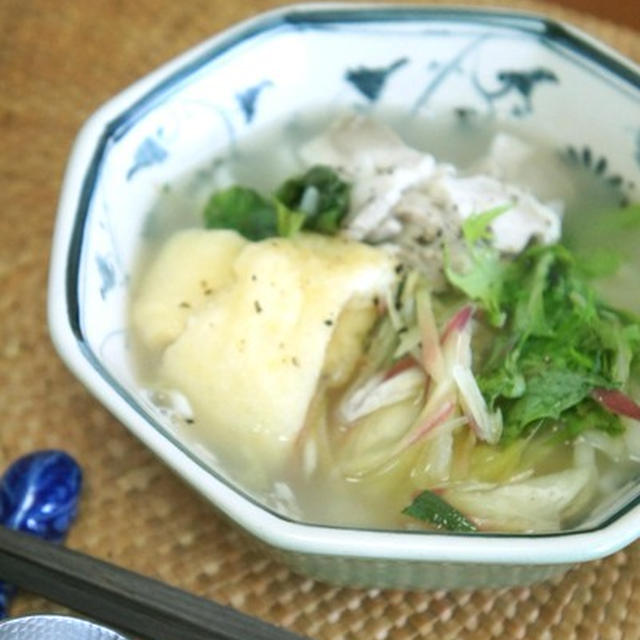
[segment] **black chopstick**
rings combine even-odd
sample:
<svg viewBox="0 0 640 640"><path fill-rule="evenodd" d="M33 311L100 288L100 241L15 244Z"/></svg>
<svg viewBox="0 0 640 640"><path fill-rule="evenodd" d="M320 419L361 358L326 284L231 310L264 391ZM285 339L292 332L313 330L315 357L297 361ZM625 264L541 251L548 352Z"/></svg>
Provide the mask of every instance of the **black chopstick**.
<svg viewBox="0 0 640 640"><path fill-rule="evenodd" d="M152 640L301 640L301 636L233 609L92 557L20 532L13 531L0 526L0 579L42 596L114 628Z"/></svg>

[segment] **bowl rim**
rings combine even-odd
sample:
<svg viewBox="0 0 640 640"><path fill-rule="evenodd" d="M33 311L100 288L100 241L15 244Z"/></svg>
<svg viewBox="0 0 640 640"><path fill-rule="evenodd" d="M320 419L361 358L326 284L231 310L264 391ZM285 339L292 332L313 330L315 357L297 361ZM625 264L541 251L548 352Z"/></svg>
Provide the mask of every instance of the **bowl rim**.
<svg viewBox="0 0 640 640"><path fill-rule="evenodd" d="M574 26L539 14L516 10L478 7L343 3L307 3L290 5L267 11L239 22L173 58L108 100L85 121L73 144L60 194L49 266L47 312L50 337L60 357L87 389L120 421L150 449L211 503L254 537L277 549L306 554L413 561L463 562L482 564L564 564L590 560L608 555L631 543L640 533L640 494L594 529L543 534L464 534L435 532L352 529L294 521L270 511L205 467L197 458L153 426L117 389L93 363L79 324L75 288L85 214L99 170L99 164L110 138L121 134L167 93L179 87L182 80L217 56L247 39L288 22L292 24L399 19L408 21L432 19L471 20L535 31L573 49L576 53L605 68L631 86L632 91L640 91L640 66Z"/></svg>

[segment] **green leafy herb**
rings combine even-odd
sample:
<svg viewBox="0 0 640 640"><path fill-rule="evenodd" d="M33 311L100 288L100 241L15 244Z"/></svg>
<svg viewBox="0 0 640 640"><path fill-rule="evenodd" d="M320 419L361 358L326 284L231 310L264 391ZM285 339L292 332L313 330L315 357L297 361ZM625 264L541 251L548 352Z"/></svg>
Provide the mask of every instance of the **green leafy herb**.
<svg viewBox="0 0 640 640"><path fill-rule="evenodd" d="M502 439L508 442L533 425L564 424L567 433L576 433L578 424L571 416L585 417L585 412L592 416L583 420L584 428L590 425L612 433L619 431L619 418L612 416L602 420L602 412L596 412L589 396L595 387L614 389L626 384L638 348L640 328L628 315L615 312L600 301L570 252L560 245L546 247L534 246L503 267L499 289L498 307L505 318L504 326L496 335L489 357L478 375L478 383L492 409L499 408L506 420Z"/></svg>
<svg viewBox="0 0 640 640"><path fill-rule="evenodd" d="M640 228L640 202L631 203L622 208L615 214L616 218L613 224L617 224L621 229L636 229Z"/></svg>
<svg viewBox="0 0 640 640"><path fill-rule="evenodd" d="M477 530L477 527L459 511L432 491L424 490L414 498L410 505L404 508L402 513L422 521L429 522L439 528L443 528L449 531L456 532L472 532Z"/></svg>
<svg viewBox="0 0 640 640"><path fill-rule="evenodd" d="M525 388L521 396L511 404L505 414L504 438L508 441L511 437L519 435L526 426L539 420L550 419L558 420L564 412L576 406L588 397L592 389L597 386L602 385L605 381L584 371L580 371L558 368L540 367L536 373L524 375Z"/></svg>
<svg viewBox="0 0 640 640"><path fill-rule="evenodd" d="M594 247L588 251L587 255L577 256L577 264L586 277L592 279L611 276L615 274L619 269L623 262L620 252L602 247Z"/></svg>
<svg viewBox="0 0 640 640"><path fill-rule="evenodd" d="M256 241L277 235L277 218L275 209L271 202L252 189L240 186L233 186L225 190L214 193L209 200L204 211L205 226L209 228L222 229L233 229L248 239Z"/></svg>
<svg viewBox="0 0 640 640"><path fill-rule="evenodd" d="M592 429L597 429L614 436L624 432L624 427L618 416L604 409L596 402L588 398L564 413L563 418L557 423L558 431L553 440L561 441L573 439L585 431Z"/></svg>
<svg viewBox="0 0 640 640"><path fill-rule="evenodd" d="M303 228L305 220L305 214L301 212L289 209L287 206L278 200L276 200L275 205L277 221L277 231L279 236L286 237L290 237L294 235Z"/></svg>
<svg viewBox="0 0 640 640"><path fill-rule="evenodd" d="M447 252L445 255L446 260L445 272L449 282L473 300L481 302L494 326L501 326L506 318L500 308L505 265L498 252L486 242L490 237L489 225L492 221L509 209L511 205L504 205L470 217L462 224L462 232L468 248L470 263L464 274L452 269Z"/></svg>
<svg viewBox="0 0 640 640"><path fill-rule="evenodd" d="M595 228L599 233L610 234L619 231L623 231L636 230L640 228L640 202L635 202L619 208L598 212L597 219L593 220L591 226Z"/></svg>
<svg viewBox="0 0 640 640"><path fill-rule="evenodd" d="M563 242L575 252L579 266L589 278L602 278L614 275L623 264L633 262L637 252L636 231L640 229L640 201L617 209L601 210L595 215L568 217L564 226Z"/></svg>
<svg viewBox="0 0 640 640"><path fill-rule="evenodd" d="M339 229L340 223L347 212L349 207L350 185L341 179L334 170L325 166L319 165L311 168L303 174L285 181L276 191L275 195L276 199L291 210L300 212L305 215L304 228L326 234L333 234Z"/></svg>
<svg viewBox="0 0 640 640"><path fill-rule="evenodd" d="M550 273L555 257L551 252L542 254L537 260L526 261L522 268L516 269L516 275L522 279L518 286L512 277L506 286L514 285L514 291L508 291L515 303L513 318L514 330L518 335L529 336L527 335L547 336L553 333L553 328L550 324L545 309L545 294Z"/></svg>
<svg viewBox="0 0 640 640"><path fill-rule="evenodd" d="M253 189L237 185L213 194L205 207L204 218L206 228L232 229L249 239L255 241L274 236L289 237L303 229L328 234L336 233L349 207L350 185L340 179L336 173L328 167L316 166L308 170L305 174L285 181L277 190L273 199L266 198Z"/></svg>
<svg viewBox="0 0 640 640"><path fill-rule="evenodd" d="M462 229L463 235L467 243L472 247L481 240L489 240L491 237L491 232L489 228L490 224L497 218L511 208L511 204L505 204L471 216L466 219L462 225Z"/></svg>

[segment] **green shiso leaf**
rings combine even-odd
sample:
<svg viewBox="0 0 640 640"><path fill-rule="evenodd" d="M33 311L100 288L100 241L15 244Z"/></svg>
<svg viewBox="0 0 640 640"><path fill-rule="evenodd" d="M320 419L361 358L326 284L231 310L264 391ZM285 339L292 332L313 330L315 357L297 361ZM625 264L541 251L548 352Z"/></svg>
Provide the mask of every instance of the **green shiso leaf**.
<svg viewBox="0 0 640 640"><path fill-rule="evenodd" d="M524 375L526 388L520 397L511 404L505 415L504 439L508 440L520 434L527 425L543 419L559 419L565 411L574 407L587 398L594 387L606 384L605 380L590 375L583 371L574 371L562 368L554 369L546 367L540 369L537 373Z"/></svg>

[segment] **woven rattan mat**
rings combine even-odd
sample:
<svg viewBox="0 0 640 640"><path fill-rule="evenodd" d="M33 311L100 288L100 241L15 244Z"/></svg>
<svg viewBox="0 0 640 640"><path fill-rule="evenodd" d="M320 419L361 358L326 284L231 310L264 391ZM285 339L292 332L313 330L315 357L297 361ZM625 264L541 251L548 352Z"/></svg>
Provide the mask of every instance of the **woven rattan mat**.
<svg viewBox="0 0 640 640"><path fill-rule="evenodd" d="M102 101L169 58L237 20L276 5L272 0L250 0L241 4L226 0L139 0L129 3L113 0L0 0L0 415L1 469L18 455L38 448L62 447L78 458L86 472L86 488L80 514L67 545L318 639L509 638L640 638L640 544L635 544L609 558L573 569L558 579L529 588L423 593L335 588L300 577L253 548L209 506L162 465L85 391L60 362L50 343L46 327L45 304L49 248L61 178L70 146L82 122ZM640 34L612 24L536 2L514 0L509 6L534 10L574 23L640 61ZM15 600L11 614L62 610L57 605L24 593Z"/></svg>

